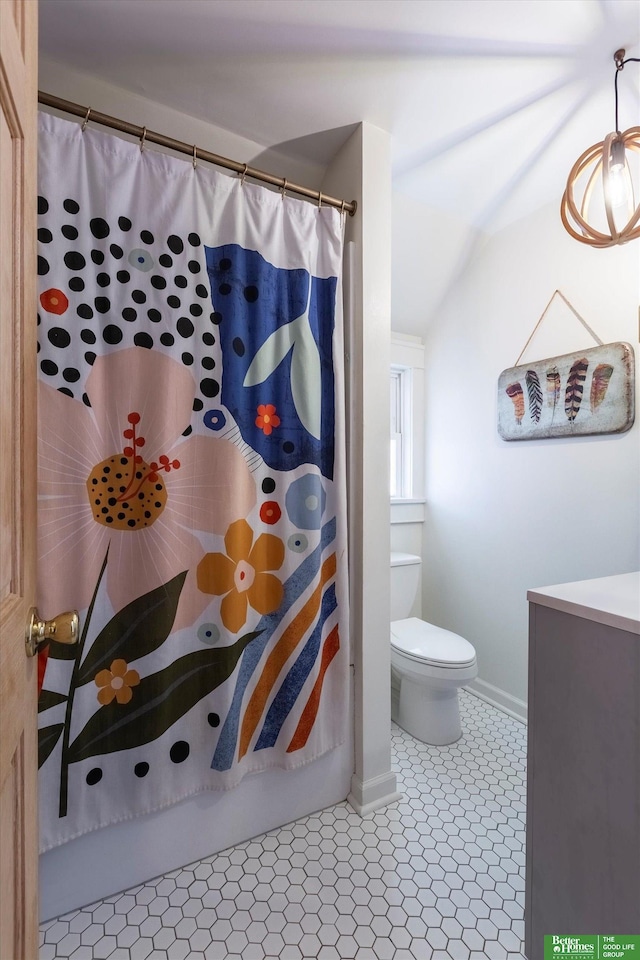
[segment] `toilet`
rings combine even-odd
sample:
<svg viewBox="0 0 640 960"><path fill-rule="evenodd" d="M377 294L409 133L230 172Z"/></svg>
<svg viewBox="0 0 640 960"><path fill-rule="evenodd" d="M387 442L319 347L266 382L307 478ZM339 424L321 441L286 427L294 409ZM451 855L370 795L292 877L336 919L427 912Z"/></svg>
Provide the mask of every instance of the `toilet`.
<svg viewBox="0 0 640 960"><path fill-rule="evenodd" d="M421 557L412 554L391 552L391 623L390 628L392 687L392 720L420 741L434 745L445 745L455 742L461 735L458 695L459 687L473 680L478 673L475 649L467 640L456 634L409 614L415 612L421 575Z"/></svg>

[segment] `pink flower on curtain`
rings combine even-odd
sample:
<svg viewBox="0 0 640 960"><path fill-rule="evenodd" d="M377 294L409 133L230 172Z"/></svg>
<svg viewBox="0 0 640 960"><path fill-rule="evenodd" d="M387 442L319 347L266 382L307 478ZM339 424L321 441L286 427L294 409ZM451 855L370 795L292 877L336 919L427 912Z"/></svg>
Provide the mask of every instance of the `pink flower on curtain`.
<svg viewBox="0 0 640 960"><path fill-rule="evenodd" d="M173 629L191 625L211 600L196 588L195 568L203 553L196 531L222 535L233 521L248 514L256 501L255 484L244 457L235 445L223 439L193 435L183 439L181 435L190 423L195 384L187 368L163 354L136 346L97 358L85 385L91 408L41 383L39 400L38 604L46 618L66 609L88 607L108 546L110 551L106 574L107 592L115 611L188 569Z"/></svg>

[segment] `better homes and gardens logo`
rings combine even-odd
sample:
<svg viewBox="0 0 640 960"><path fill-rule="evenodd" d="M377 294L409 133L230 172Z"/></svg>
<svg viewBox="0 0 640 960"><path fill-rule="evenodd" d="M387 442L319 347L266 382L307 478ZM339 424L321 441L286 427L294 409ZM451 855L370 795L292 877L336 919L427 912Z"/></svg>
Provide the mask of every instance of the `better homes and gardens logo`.
<svg viewBox="0 0 640 960"><path fill-rule="evenodd" d="M550 935L544 937L544 960L553 960L562 956L581 957L585 960L640 960L640 936L595 936L587 937Z"/></svg>

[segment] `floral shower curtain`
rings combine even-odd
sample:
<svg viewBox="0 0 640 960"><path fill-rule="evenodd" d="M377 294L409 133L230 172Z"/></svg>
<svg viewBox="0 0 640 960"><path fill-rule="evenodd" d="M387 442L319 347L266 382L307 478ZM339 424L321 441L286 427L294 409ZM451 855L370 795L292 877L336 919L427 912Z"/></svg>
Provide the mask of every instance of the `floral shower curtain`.
<svg viewBox="0 0 640 960"><path fill-rule="evenodd" d="M348 641L342 340L339 283L343 229L339 211L296 200L48 115L41 115L38 217L39 327L39 611L47 619L70 607L80 610L80 642L75 646L52 644L40 656L40 752L41 844L43 851L96 828L171 804L203 790L234 788L248 772L306 764L344 741L347 731Z"/></svg>

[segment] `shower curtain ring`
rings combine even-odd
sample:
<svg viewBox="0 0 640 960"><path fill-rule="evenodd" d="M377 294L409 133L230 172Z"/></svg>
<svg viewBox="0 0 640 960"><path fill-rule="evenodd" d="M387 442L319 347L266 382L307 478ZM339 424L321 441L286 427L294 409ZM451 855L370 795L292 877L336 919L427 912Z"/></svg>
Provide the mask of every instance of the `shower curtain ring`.
<svg viewBox="0 0 640 960"><path fill-rule="evenodd" d="M285 199L288 182L287 178L284 178L283 184L281 188L282 199L284 200Z"/></svg>
<svg viewBox="0 0 640 960"><path fill-rule="evenodd" d="M248 164L244 162L244 168L241 174L240 179L241 185L244 185L245 179L247 172L248 168Z"/></svg>
<svg viewBox="0 0 640 960"><path fill-rule="evenodd" d="M90 116L91 112L90 106L87 110L87 111L86 115L82 124L81 130L84 134L84 132L89 121Z"/></svg>
<svg viewBox="0 0 640 960"><path fill-rule="evenodd" d="M321 208L322 206L322 202L323 196L322 191L319 191L318 200L318 208Z"/></svg>
<svg viewBox="0 0 640 960"><path fill-rule="evenodd" d="M145 143L147 132L147 127L145 126L144 125L142 134L140 140L140 150L142 153L145 147Z"/></svg>
<svg viewBox="0 0 640 960"><path fill-rule="evenodd" d="M343 199L341 205L341 207L340 211L342 216L344 216L345 210L345 202L347 202Z"/></svg>
<svg viewBox="0 0 640 960"><path fill-rule="evenodd" d="M193 159L192 161L193 165L193 169L195 170L197 166L197 149L195 144L194 143L193 150Z"/></svg>

